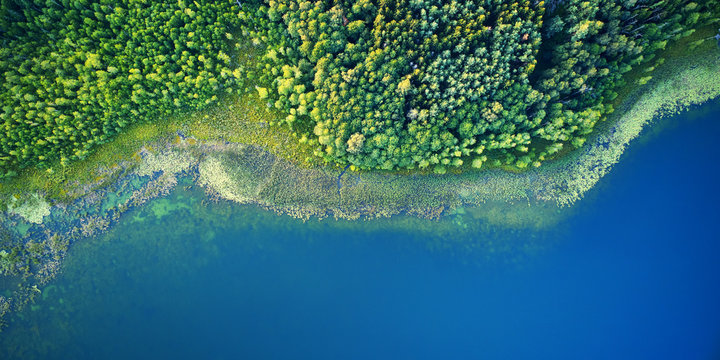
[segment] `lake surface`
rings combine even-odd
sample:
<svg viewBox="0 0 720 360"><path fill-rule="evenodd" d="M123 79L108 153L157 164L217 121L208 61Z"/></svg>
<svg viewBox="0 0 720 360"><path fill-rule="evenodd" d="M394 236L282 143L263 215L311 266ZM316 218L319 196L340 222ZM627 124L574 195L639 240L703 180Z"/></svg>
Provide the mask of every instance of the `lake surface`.
<svg viewBox="0 0 720 360"><path fill-rule="evenodd" d="M303 222L252 207L205 202L203 194L194 188L182 189L127 214L119 225L103 236L76 244L70 251L63 274L43 290L42 298L15 318L10 327L0 335L0 359L241 359L438 359L443 358L528 359L720 359L720 181L717 161L720 157L720 101L713 102L676 117L665 119L632 145L612 172L556 225L548 229L495 229L461 214L438 223L402 217L368 222L324 220Z"/></svg>

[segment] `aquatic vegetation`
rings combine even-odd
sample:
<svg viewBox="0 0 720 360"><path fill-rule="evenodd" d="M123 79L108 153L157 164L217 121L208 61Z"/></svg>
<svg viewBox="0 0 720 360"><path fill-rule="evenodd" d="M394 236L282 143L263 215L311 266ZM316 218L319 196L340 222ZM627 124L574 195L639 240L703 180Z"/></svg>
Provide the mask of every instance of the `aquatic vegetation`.
<svg viewBox="0 0 720 360"><path fill-rule="evenodd" d="M159 219L172 214L177 211L185 209L186 210L193 210L190 206L183 202L173 202L166 198L162 198L154 201L150 204L149 209L155 217Z"/></svg>
<svg viewBox="0 0 720 360"><path fill-rule="evenodd" d="M205 186L213 190L221 197L241 203L247 203L251 198L243 195L239 190L243 183L239 184L232 179L228 173L231 169L222 166L220 161L214 157L209 157L199 164L199 173L198 184Z"/></svg>
<svg viewBox="0 0 720 360"><path fill-rule="evenodd" d="M561 204L570 204L580 199L584 193L593 187L601 177L605 175L620 158L628 144L637 137L648 124L661 117L675 114L693 104L698 104L720 96L720 76L716 70L720 63L716 53L712 52L699 59L681 59L662 69L663 73L659 74L637 101L626 104L627 109L621 109L613 119L613 125L609 131L599 133L591 144L579 150L577 154L568 156L568 158L560 160L553 171L557 176L550 178L546 193L540 197L546 200L554 200ZM699 61L705 66L691 66L695 61Z"/></svg>
<svg viewBox="0 0 720 360"><path fill-rule="evenodd" d="M5 245L3 248L0 252L0 274L5 276L18 274L23 273L22 268L25 266L26 260L23 253L21 247L16 246L8 250Z"/></svg>
<svg viewBox="0 0 720 360"><path fill-rule="evenodd" d="M186 154L170 151L165 151L156 153L148 151L142 151L141 149L140 153L143 154L143 160L136 171L139 176L150 176L157 172L161 172L174 175L189 169L191 165L191 159Z"/></svg>
<svg viewBox="0 0 720 360"><path fill-rule="evenodd" d="M213 157L212 164L221 181L219 195L226 194L229 201L239 196L233 190L243 192L242 202L252 201L276 210L302 217L303 209L311 216L330 212L332 216L348 218L388 216L402 212L414 214L424 217L434 217L455 207L471 204L479 207L492 208L489 202L498 201L525 204L540 201L568 205L580 199L616 163L626 147L648 123L659 117L670 115L691 104L697 104L720 95L720 83L717 71L720 61L713 48L708 51L670 60L656 70L656 77L644 88L637 89L611 118L611 126L590 137L583 148L558 160L548 162L545 166L520 173L509 173L497 170L436 175L366 172L346 172L340 178L341 169L325 167L306 169L272 156L262 150L242 147L242 151L225 146L221 157ZM197 145L206 153L210 151L211 143ZM253 176L244 175L249 171L254 171ZM495 217L501 218L503 214L495 213ZM247 192L249 183L253 191Z"/></svg>
<svg viewBox="0 0 720 360"><path fill-rule="evenodd" d="M100 233L105 230L109 227L110 221L102 216L91 216L81 220L80 231L80 235L84 237L89 237Z"/></svg>
<svg viewBox="0 0 720 360"><path fill-rule="evenodd" d="M36 193L35 194L31 194L17 198L15 196L11 196L7 204L9 214L10 213L19 216L31 223L40 224L45 216L49 215L50 211L50 206L47 202L44 197Z"/></svg>
<svg viewBox="0 0 720 360"><path fill-rule="evenodd" d="M9 301L5 297L0 295L0 331L4 326L4 318L6 314L10 311L11 307L11 305Z"/></svg>

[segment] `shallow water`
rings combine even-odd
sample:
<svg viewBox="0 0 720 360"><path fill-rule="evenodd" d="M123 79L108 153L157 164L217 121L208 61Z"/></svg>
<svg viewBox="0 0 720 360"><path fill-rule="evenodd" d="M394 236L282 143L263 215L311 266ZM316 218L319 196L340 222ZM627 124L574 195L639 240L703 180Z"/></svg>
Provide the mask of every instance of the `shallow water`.
<svg viewBox="0 0 720 360"><path fill-rule="evenodd" d="M550 229L499 229L479 223L467 213L437 223L408 218L360 222L327 220L303 222L249 206L236 206L221 202L204 205L204 195L193 188L179 190L125 215L120 224L103 236L77 244L70 251L63 274L43 290L42 298L22 312L0 336L0 359L122 359L135 358L268 359L469 358L498 359L521 358L544 359L720 359L720 254L718 170L715 163L720 151L715 144L720 128L720 102L716 101L677 117L665 119L641 141L633 143L619 164L559 223Z"/></svg>

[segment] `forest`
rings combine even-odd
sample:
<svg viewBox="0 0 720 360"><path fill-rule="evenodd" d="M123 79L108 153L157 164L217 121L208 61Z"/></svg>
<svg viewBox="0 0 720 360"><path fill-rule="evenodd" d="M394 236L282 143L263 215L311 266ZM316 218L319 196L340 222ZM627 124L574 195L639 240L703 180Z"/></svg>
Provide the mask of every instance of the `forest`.
<svg viewBox="0 0 720 360"><path fill-rule="evenodd" d="M614 110L611 104L621 88L641 86L651 80L653 68L665 60L657 55L672 42L692 34L696 29L720 21L719 0L570 0L532 1L510 0L460 1L419 0L299 1L284 0L250 1L209 0L165 2L134 0L0 0L0 70L4 78L0 87L0 177L8 177L29 166L48 169L83 157L133 123L165 121L171 115L212 106L223 96L251 91L284 115L273 126L289 126L299 141L314 147L316 155L327 161L360 169L430 169L441 174L453 167L509 166L519 169L538 166L565 148L580 148L597 123ZM236 60L241 43L252 43L263 54L250 63ZM644 76L627 84L625 73L642 68Z"/></svg>
<svg viewBox="0 0 720 360"><path fill-rule="evenodd" d="M98 145L104 143L133 123L162 121L175 112L197 110L215 102L222 94L242 87L244 77L241 70L228 55L233 49L233 32L239 28L238 6L233 2L213 0L165 2L125 0L118 1L66 0L2 0L0 11L0 72L3 79L0 88L0 176L12 176L22 167L35 166L52 171L51 165L59 160L61 167L71 161L84 158Z"/></svg>

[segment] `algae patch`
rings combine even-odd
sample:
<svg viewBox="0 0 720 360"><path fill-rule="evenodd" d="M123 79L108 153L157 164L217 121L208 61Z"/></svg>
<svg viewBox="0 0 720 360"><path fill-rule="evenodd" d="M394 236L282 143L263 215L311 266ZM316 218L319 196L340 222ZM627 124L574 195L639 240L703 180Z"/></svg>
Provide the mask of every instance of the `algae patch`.
<svg viewBox="0 0 720 360"><path fill-rule="evenodd" d="M35 193L31 195L23 198L11 197L8 206L8 213L19 216L28 222L36 224L41 224L45 216L49 215L51 206L41 195Z"/></svg>

